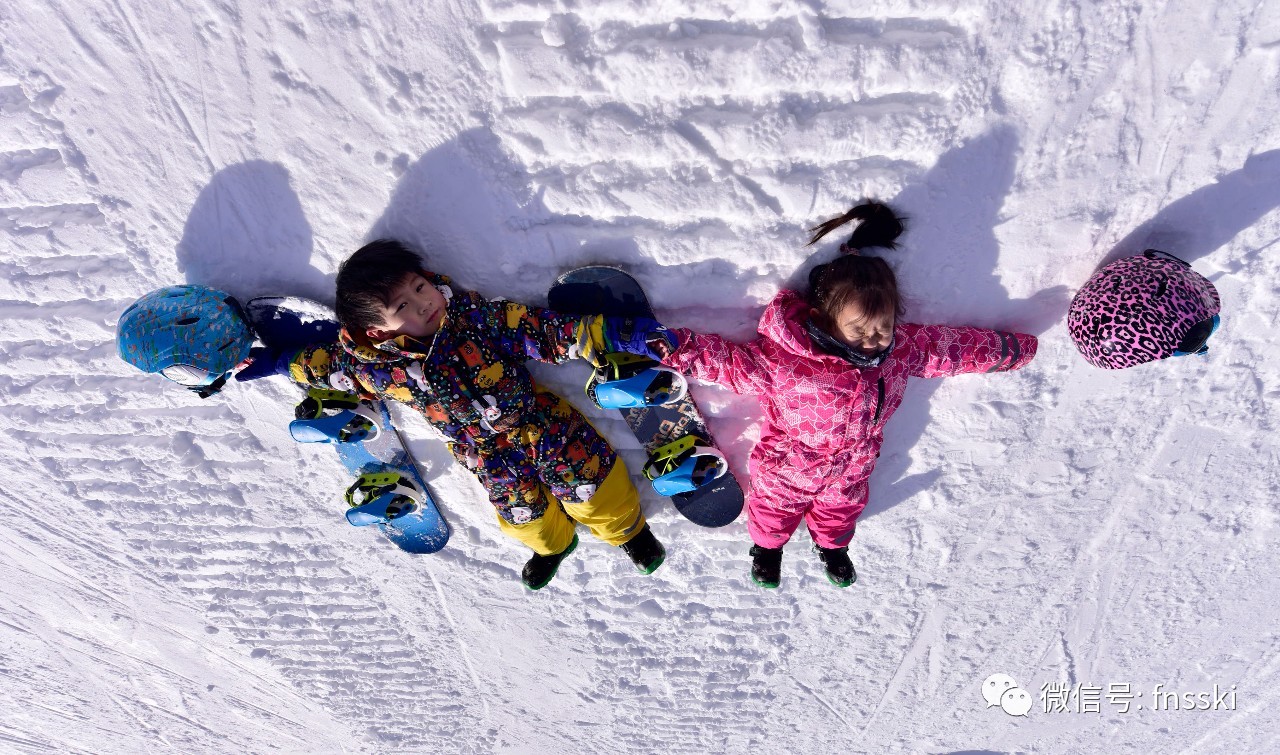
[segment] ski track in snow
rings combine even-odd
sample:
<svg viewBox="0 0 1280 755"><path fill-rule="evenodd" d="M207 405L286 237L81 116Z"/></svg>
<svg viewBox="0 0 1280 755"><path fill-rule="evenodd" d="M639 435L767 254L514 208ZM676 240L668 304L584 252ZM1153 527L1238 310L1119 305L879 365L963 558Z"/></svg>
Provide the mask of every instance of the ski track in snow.
<svg viewBox="0 0 1280 755"><path fill-rule="evenodd" d="M170 10L122 0L81 9L44 1L0 11L0 221L9 241L0 282L0 395L8 527L1 538L0 740L15 751L306 751L617 752L1270 751L1278 741L1276 613L1257 598L1274 593L1278 453L1269 406L1279 392L1274 345L1280 194L1280 7L1272 0L1218 4L913 2L559 3L483 0L363 14L329 3L254 8L189 0ZM335 265L366 238L393 235L419 245L439 270L488 295L538 302L556 273L588 262L620 263L636 273L666 321L747 339L765 302L833 251L803 248L804 229L865 195L887 199L911 218L901 252L892 253L915 319L1025 329L1043 337L1038 361L1022 373L914 383L892 423L853 553L860 581L846 592L830 588L803 532L787 548L780 591L750 584L744 521L714 532L693 527L646 489L643 506L670 557L654 576L637 575L623 554L586 537L549 588L530 595L517 582L525 552L500 536L481 492L416 417L403 417L456 534L444 553L412 559L340 519L341 469L327 450L294 445L284 430L299 392L277 379L203 401L121 364L111 343L117 314L142 292L185 279L247 296L284 292L330 299ZM1104 257L1167 244L1217 283L1227 312L1209 360L1102 374L1075 356L1061 323L1070 294ZM1237 685L1237 711L1043 714L1021 719L983 708L981 680L1007 672L1036 698L1045 682L1198 690ZM694 391L741 478L760 417L753 399L702 386ZM534 371L585 410L638 471L641 452L618 418L583 406L581 364Z"/></svg>

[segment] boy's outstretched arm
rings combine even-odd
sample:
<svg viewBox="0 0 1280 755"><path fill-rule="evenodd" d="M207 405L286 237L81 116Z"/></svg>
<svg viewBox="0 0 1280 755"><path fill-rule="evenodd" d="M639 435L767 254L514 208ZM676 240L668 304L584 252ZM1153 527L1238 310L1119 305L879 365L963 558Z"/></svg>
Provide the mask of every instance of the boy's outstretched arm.
<svg viewBox="0 0 1280 755"><path fill-rule="evenodd" d="M967 373L999 372L1020 369L1034 358L1039 342L1033 335L976 328L935 325L924 326L908 324L902 326L903 334L911 348L909 358L909 374L918 377L943 377Z"/></svg>
<svg viewBox="0 0 1280 755"><path fill-rule="evenodd" d="M339 390L350 393L355 393L366 399L376 398L364 385L344 372L337 364L345 352L339 342L295 344L284 347L253 347L251 363L236 374L236 381L251 381L275 375L285 375L295 382L307 387Z"/></svg>
<svg viewBox="0 0 1280 755"><path fill-rule="evenodd" d="M676 347L674 340L662 337L670 332L650 318L608 317L601 315L568 315L544 308L529 306L507 301L493 301L482 304L483 317L498 336L504 348L509 352L540 361L558 363L579 357L598 365L598 354L616 351L637 353L657 359Z"/></svg>
<svg viewBox="0 0 1280 755"><path fill-rule="evenodd" d="M328 343L308 345L295 352L288 362L288 375L294 381L305 386L327 389L334 389L357 394L366 399L377 398L367 387L342 368L342 361L345 357L345 351L339 342Z"/></svg>
<svg viewBox="0 0 1280 755"><path fill-rule="evenodd" d="M509 353L544 362L555 363L565 362L578 356L577 347L579 329L585 317L577 315L564 314L547 309L504 300L483 300L475 310L480 319L479 325L496 337L503 349Z"/></svg>
<svg viewBox="0 0 1280 755"><path fill-rule="evenodd" d="M675 334L651 318L596 315L583 316L577 328L576 355L599 367L602 355L614 352L625 352L660 361L677 349L680 344Z"/></svg>

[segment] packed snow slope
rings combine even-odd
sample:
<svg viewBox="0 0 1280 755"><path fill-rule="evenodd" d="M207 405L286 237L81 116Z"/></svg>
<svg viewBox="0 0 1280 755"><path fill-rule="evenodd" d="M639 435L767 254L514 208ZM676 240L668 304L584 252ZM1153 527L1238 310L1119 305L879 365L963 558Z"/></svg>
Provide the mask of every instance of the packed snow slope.
<svg viewBox="0 0 1280 755"><path fill-rule="evenodd" d="M20 0L0 5L0 377L4 517L0 539L0 749L24 752L950 752L1265 752L1280 749L1280 632L1276 417L1280 362L1274 331L1280 308L1280 0L803 1L461 0L421 3ZM829 586L802 532L786 550L782 588L766 592L749 583L745 524L700 530L650 492L643 505L670 558L654 576L639 576L622 553L587 538L546 590L528 593L517 578L527 552L500 535L482 491L416 417L403 417L456 533L444 553L411 558L341 519L343 475L328 450L292 444L285 429L299 391L279 378L204 400L120 362L113 344L115 318L134 297L188 280L246 296L281 292L331 300L335 266L367 239L392 235L420 247L432 267L485 294L538 303L556 273L589 262L633 270L666 322L748 339L766 301L835 251L836 241L804 248L805 229L866 197L883 198L911 219L901 250L886 253L909 295L910 320L1021 329L1042 337L1039 358L1023 372L915 382L894 419L852 552L860 580L847 591ZM1153 245L1185 258L1220 288L1225 316L1209 355L1111 373L1091 368L1075 353L1062 324L1070 296L1102 261ZM694 390L740 477L760 426L757 400L703 385ZM1153 710L1154 685L1181 694L1235 688L1230 710ZM1035 699L1026 717L986 706L980 685L994 673L1008 674ZM1044 711L1042 688L1103 689L1098 709ZM537 370L586 411L581 364ZM617 417L589 411L635 471L640 450ZM1104 693L1124 683L1144 695L1126 712Z"/></svg>

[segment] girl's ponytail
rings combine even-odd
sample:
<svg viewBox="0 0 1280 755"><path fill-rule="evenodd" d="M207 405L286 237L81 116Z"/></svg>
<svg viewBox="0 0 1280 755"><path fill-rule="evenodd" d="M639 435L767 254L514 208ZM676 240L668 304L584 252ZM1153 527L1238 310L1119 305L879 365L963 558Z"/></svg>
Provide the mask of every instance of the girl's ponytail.
<svg viewBox="0 0 1280 755"><path fill-rule="evenodd" d="M817 266L810 273L808 299L811 306L819 311L820 326L828 326L852 302L856 302L865 318L875 319L902 316L903 308L894 273L885 260L877 256L860 256L858 249L870 247L896 248L896 239L904 230L903 221L886 205L873 201L867 201L851 209L842 216L827 221L812 229L813 237L808 244L813 244L830 232L854 220L860 221L849 239L841 248L841 256L829 263Z"/></svg>
<svg viewBox="0 0 1280 755"><path fill-rule="evenodd" d="M896 248L896 239L904 230L902 220L885 204L874 201L867 201L852 208L843 215L829 220L811 229L813 235L807 245L812 245L834 230L854 220L861 221L855 229L845 247L855 250L870 247Z"/></svg>

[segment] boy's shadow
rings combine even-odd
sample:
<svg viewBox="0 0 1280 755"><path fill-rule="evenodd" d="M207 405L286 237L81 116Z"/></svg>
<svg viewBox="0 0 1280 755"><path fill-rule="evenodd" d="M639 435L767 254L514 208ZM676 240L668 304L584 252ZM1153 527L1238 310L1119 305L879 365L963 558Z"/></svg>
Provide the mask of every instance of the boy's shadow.
<svg viewBox="0 0 1280 755"><path fill-rule="evenodd" d="M271 294L298 295L332 304L333 298L331 278L309 264L313 248L312 232L296 194L291 188L288 170L278 164L256 159L219 170L196 198L177 248L177 262L187 281L223 290L244 301L254 296Z"/></svg>
<svg viewBox="0 0 1280 755"><path fill-rule="evenodd" d="M425 255L428 268L452 278L457 285L492 298L502 297L529 303L543 302L550 280L527 264L531 254L541 261L548 256L548 240L530 230L546 223L550 216L540 198L529 193L527 171L507 156L497 137L486 129L476 128L462 133L450 141L428 151L404 170L381 217L372 224L368 239L393 238L406 243ZM486 282L501 280L501 290L485 290Z"/></svg>
<svg viewBox="0 0 1280 755"><path fill-rule="evenodd" d="M888 203L908 220L899 250L873 249L867 253L885 256L897 271L907 308L906 321L927 324L937 322L1036 333L1045 331L1065 313L1068 299L1066 287L1056 287L1022 300L1012 300L996 276L1000 248L993 229L1000 223L999 212L1012 185L1019 145L1016 133L1008 127L998 127L944 154L933 168ZM902 404L885 428L885 440L877 470L870 480L871 494L864 517L880 513L931 487L943 472L937 469L906 476L911 461L910 449L917 444L929 422L929 399L940 385L940 380L911 380ZM795 280L801 291L807 288L808 269L833 257L830 249L807 262Z"/></svg>
<svg viewBox="0 0 1280 755"><path fill-rule="evenodd" d="M1130 256L1148 248L1161 249L1189 262L1208 254L1221 247L1268 212L1280 206L1280 149L1249 156L1241 168L1225 175L1212 184L1198 189L1166 206L1154 217L1136 228L1117 243L1099 265L1101 267L1119 258ZM1261 250L1255 250L1249 256L1257 255Z"/></svg>

